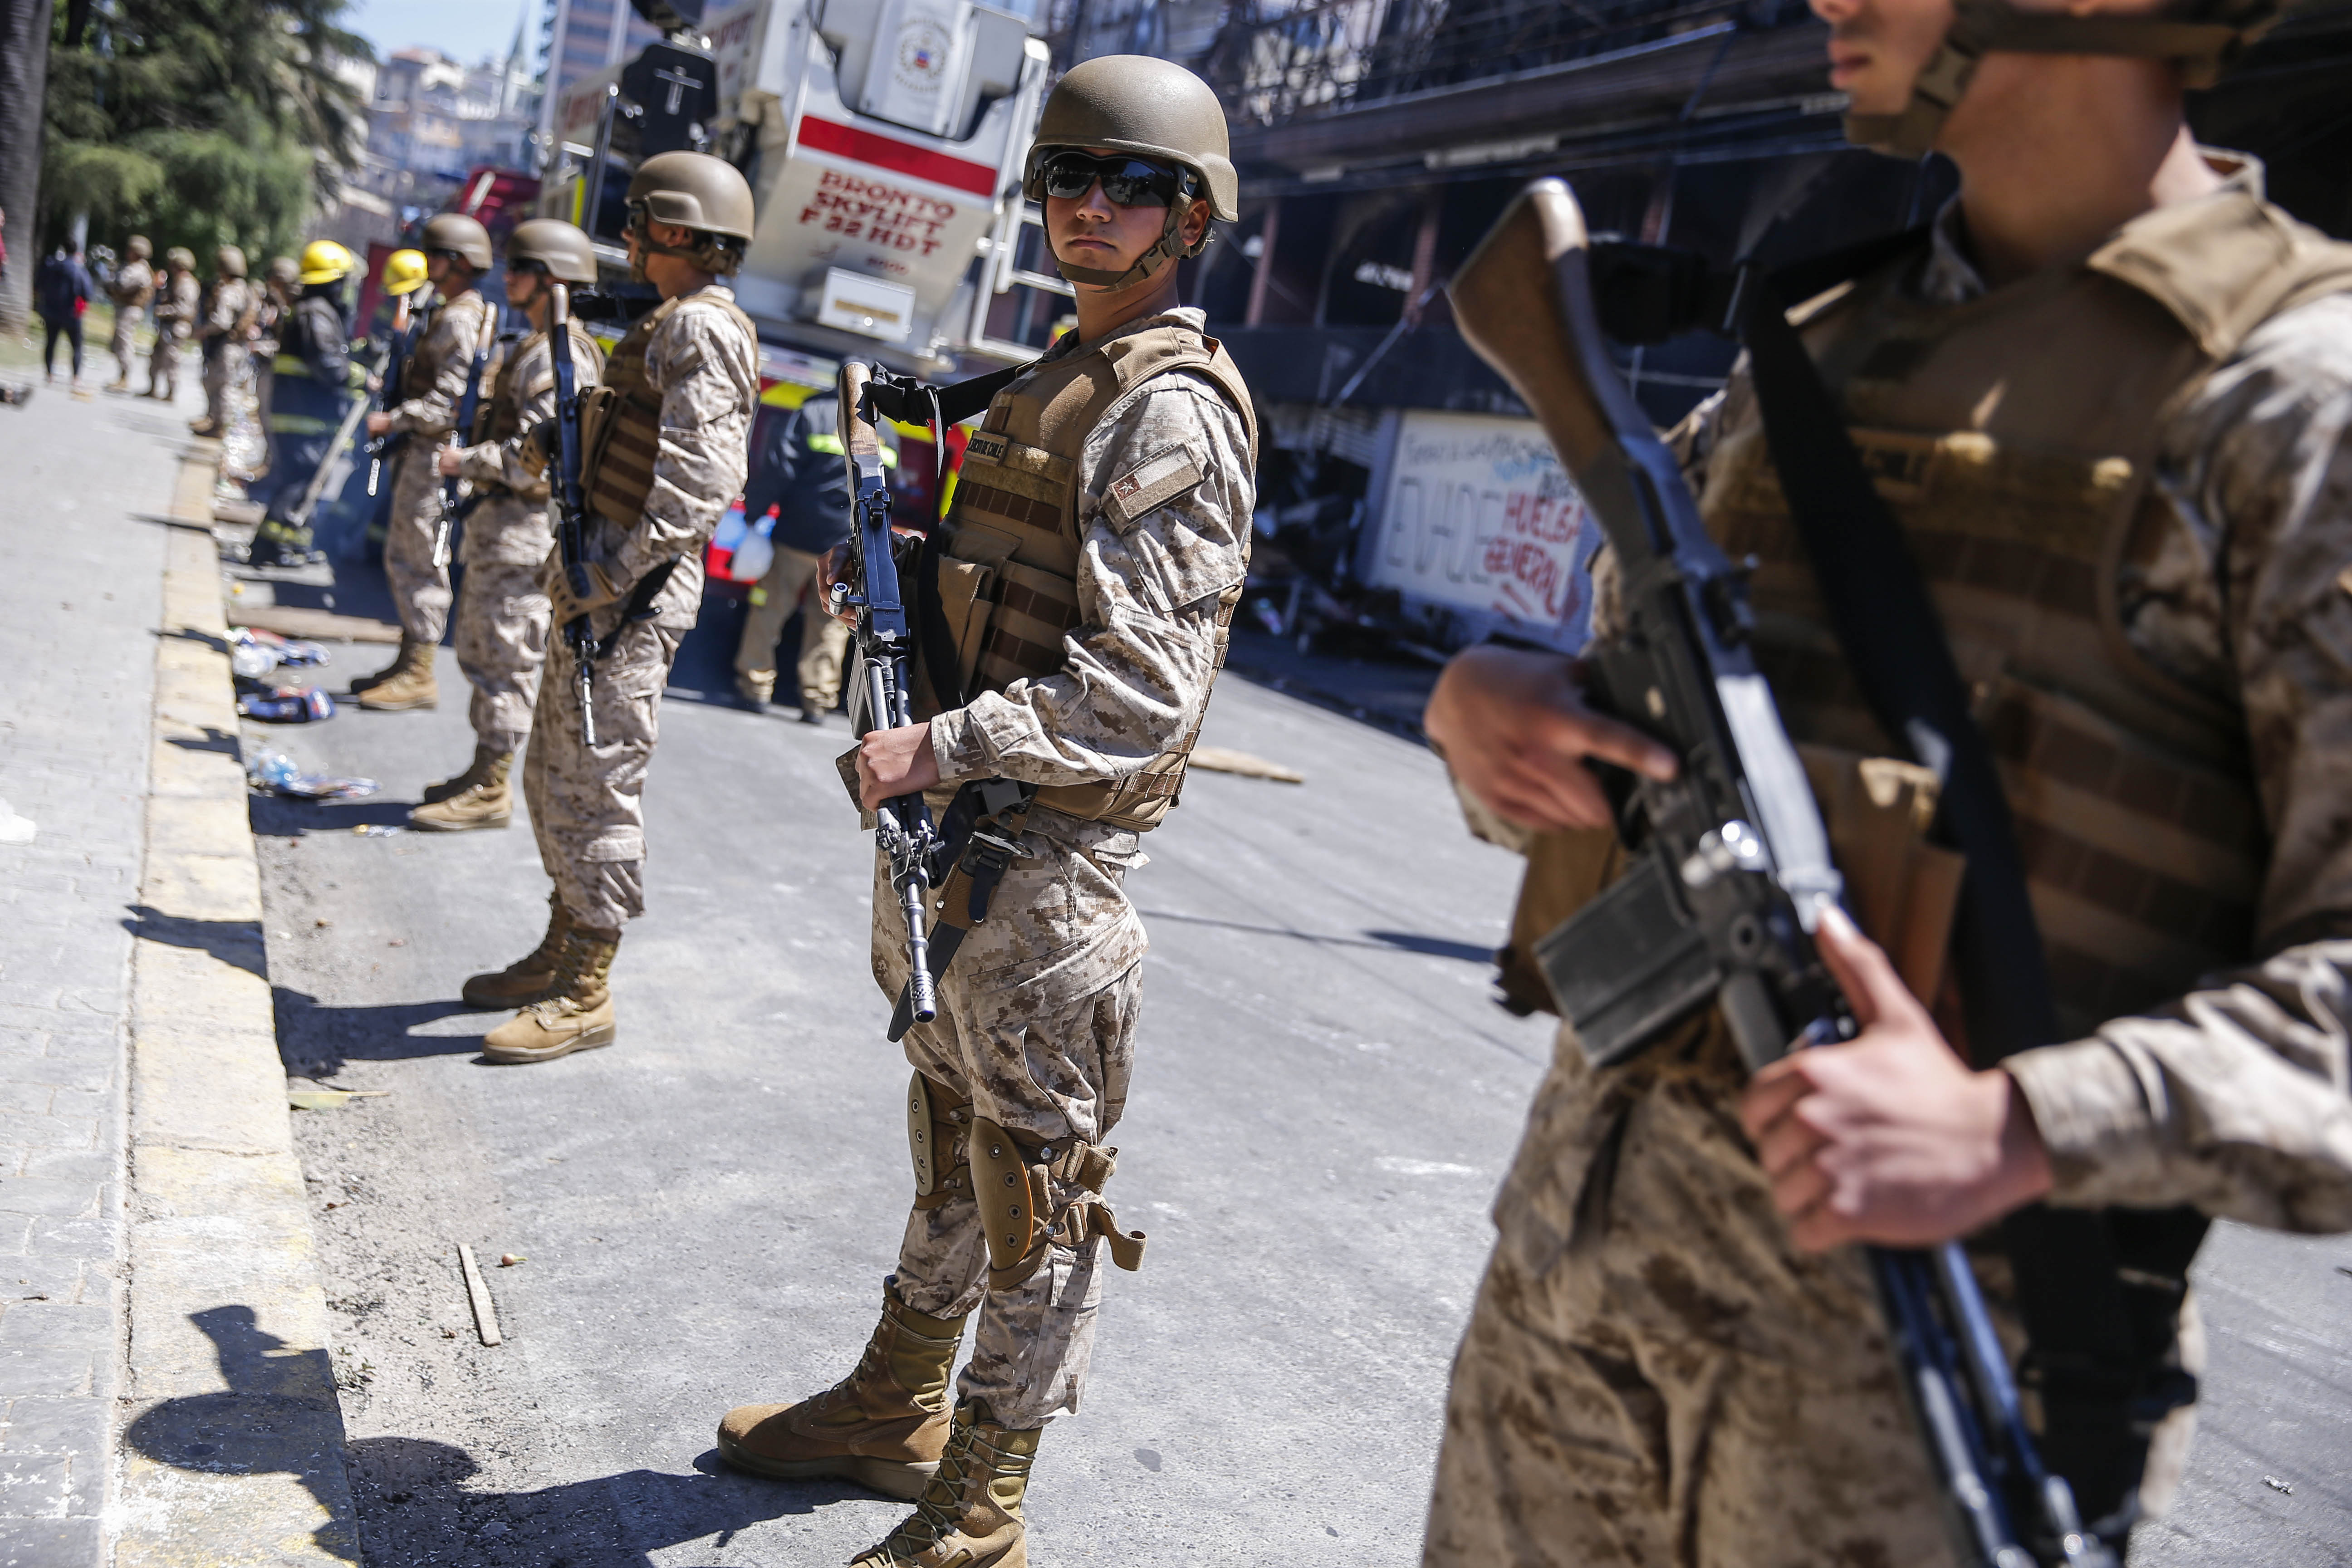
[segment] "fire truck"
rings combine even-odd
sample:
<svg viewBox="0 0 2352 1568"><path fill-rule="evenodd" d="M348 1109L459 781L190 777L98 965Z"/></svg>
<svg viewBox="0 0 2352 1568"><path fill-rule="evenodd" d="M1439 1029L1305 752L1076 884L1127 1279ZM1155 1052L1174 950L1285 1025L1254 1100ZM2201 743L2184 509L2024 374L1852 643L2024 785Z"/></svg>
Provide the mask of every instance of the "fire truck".
<svg viewBox="0 0 2352 1568"><path fill-rule="evenodd" d="M626 267L621 235L628 176L644 156L684 146L715 153L742 168L757 200L757 233L732 288L761 330L763 375L803 385L830 384L838 360L855 354L936 379L1033 358L1070 290L1041 268L1039 215L1020 195L1021 174L1047 81L1049 52L1021 15L971 0L749 0L708 10L687 0L632 0L667 37L630 61L574 83L556 104L540 209L586 228L616 281Z"/></svg>

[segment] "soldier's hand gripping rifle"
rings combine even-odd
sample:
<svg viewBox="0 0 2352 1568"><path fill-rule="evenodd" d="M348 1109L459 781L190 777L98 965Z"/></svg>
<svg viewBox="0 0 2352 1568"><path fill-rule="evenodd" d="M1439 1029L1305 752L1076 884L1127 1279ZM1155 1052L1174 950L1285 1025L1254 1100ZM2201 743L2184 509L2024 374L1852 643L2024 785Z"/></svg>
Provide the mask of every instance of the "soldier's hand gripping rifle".
<svg viewBox="0 0 2352 1568"><path fill-rule="evenodd" d="M399 400L399 387L414 339L413 295L404 294L394 300L393 320L386 338L375 392L369 404L370 412L389 413ZM366 490L371 499L378 496L383 461L396 450L404 437L398 433L389 432L370 437L365 448L370 463Z"/></svg>
<svg viewBox="0 0 2352 1568"><path fill-rule="evenodd" d="M1449 292L1460 330L1535 414L1617 553L1626 630L1585 658L1591 706L1661 741L1681 759L1672 782L1608 776L1633 863L1625 877L1536 945L1559 1007L1596 1066L1627 1059L1701 1006L1717 1006L1751 1072L1797 1047L1849 1039L1857 1030L1850 1006L1815 953L1811 932L1843 890L1805 773L1748 646L1750 616L1744 579L1705 531L1686 484L1607 353L1591 298L1583 219L1565 184L1545 180L1523 194L1457 274ZM1961 1248L1952 1243L1927 1250L1866 1248L1913 1413L1946 1494L1960 1561L1978 1568L2031 1568L2038 1561L2113 1568L2114 1555L2081 1526L2067 1482L2046 1472L2022 1415L2008 1363Z"/></svg>
<svg viewBox="0 0 2352 1568"><path fill-rule="evenodd" d="M889 520L890 498L866 388L874 371L866 363L851 359L841 369L839 425L852 500L849 576L833 589L835 608L854 608L856 683L853 688L853 729L860 735L912 723L908 667L913 651L908 614L899 584ZM889 860L891 880L906 922L909 969L907 1005L914 1022L929 1022L937 1014L936 990L930 969L927 926L932 857L938 846L937 831L919 791L886 801L877 809L877 837Z"/></svg>
<svg viewBox="0 0 2352 1568"><path fill-rule="evenodd" d="M459 447L471 437L479 407L484 371L498 331L499 309L484 300L483 318L469 364L466 387L455 414L455 420L447 446ZM441 500L432 561L436 569L449 564L453 530L467 511L460 500L460 479L446 475L441 480Z"/></svg>

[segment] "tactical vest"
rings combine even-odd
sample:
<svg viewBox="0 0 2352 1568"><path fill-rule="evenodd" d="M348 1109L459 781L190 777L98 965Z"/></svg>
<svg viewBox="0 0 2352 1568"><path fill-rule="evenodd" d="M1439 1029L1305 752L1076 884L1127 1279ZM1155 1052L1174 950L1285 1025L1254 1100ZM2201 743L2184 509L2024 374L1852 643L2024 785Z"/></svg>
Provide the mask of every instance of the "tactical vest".
<svg viewBox="0 0 2352 1568"><path fill-rule="evenodd" d="M966 696L1001 690L1017 679L1055 674L1067 664L1064 636L1080 623L1076 580L1084 534L1080 458L1086 438L1117 401L1153 377L1188 369L1209 378L1240 414L1248 435L1253 472L1258 446L1253 404L1237 367L1218 342L1179 322L1135 331L1039 366L999 393L967 446L930 587L959 664L955 685ZM1067 815L1142 832L1156 825L1177 802L1198 721L1179 742L1120 782L1041 787L1035 803ZM918 636L913 685L920 718L940 709L925 660L927 638ZM1241 585L1222 595L1215 613L1215 669L1222 669ZM1139 513L1157 502L1139 492Z"/></svg>
<svg viewBox="0 0 2352 1568"><path fill-rule="evenodd" d="M437 362L429 361L423 351L437 315L454 302L436 298L413 308L407 351L402 361L398 395L401 401L409 401L424 395L429 391L439 369Z"/></svg>
<svg viewBox="0 0 2352 1568"><path fill-rule="evenodd" d="M683 304L693 299L722 307L755 344L758 333L750 317L732 302L701 293L667 299L633 325L606 358L603 384L583 399L583 489L592 511L629 528L636 525L652 488L660 426L660 395L652 387L646 370L646 355L653 334Z"/></svg>
<svg viewBox="0 0 2352 1568"><path fill-rule="evenodd" d="M2179 994L2192 976L2250 960L2268 854L2268 836L2239 705L2152 665L2126 637L2117 569L2171 520L2150 483L2159 432L2185 401L2264 319L2352 284L2352 247L2328 242L2244 192L2143 217L2080 268L2053 269L1957 307L1918 303L1898 286L1918 265L1916 255L1808 306L1801 329L1827 384L1843 397L1855 444L1908 539L2003 775L2062 1021L2071 1037ZM1710 458L1700 511L1729 555L1754 557L1755 652L1797 742L1867 756L1902 753L1875 726L1831 631L1757 421L1730 431Z"/></svg>

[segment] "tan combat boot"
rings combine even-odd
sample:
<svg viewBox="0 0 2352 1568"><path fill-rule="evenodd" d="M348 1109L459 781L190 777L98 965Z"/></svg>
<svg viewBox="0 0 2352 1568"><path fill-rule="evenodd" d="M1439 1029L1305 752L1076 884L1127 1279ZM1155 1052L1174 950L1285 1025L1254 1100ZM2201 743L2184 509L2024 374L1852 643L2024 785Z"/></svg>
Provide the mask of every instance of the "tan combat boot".
<svg viewBox="0 0 2352 1568"><path fill-rule="evenodd" d="M936 1471L950 1435L949 1375L966 1320L936 1318L917 1311L899 1300L894 1285L887 1285L882 1317L851 1376L831 1389L794 1405L746 1405L729 1412L719 1429L718 1451L730 1465L755 1474L787 1479L837 1476L894 1497L911 1501L920 1496Z"/></svg>
<svg viewBox="0 0 2352 1568"><path fill-rule="evenodd" d="M614 1013L607 979L619 943L620 932L574 925L566 934L555 974L546 996L485 1037L484 1055L491 1062L520 1065L550 1060L579 1051L608 1046L615 1039Z"/></svg>
<svg viewBox="0 0 2352 1568"><path fill-rule="evenodd" d="M375 710L396 711L432 708L437 704L437 686L433 668L434 646L404 636L395 663L357 697L360 706Z"/></svg>
<svg viewBox="0 0 2352 1568"><path fill-rule="evenodd" d="M559 960L573 922L559 894L551 892L549 925L537 948L502 971L471 976L460 992L464 1002L484 1010L525 1007L545 999L555 983Z"/></svg>
<svg viewBox="0 0 2352 1568"><path fill-rule="evenodd" d="M420 801L425 804L436 804L468 791L480 784L490 763L502 754L478 742L470 763L460 773L427 785L420 792ZM504 753L508 760L511 760L511 753Z"/></svg>
<svg viewBox="0 0 2352 1568"><path fill-rule="evenodd" d="M492 753L478 782L462 791L412 810L409 819L411 826L429 831L459 831L509 827L511 820L512 798L509 780L513 753Z"/></svg>
<svg viewBox="0 0 2352 1568"><path fill-rule="evenodd" d="M1026 1568L1025 1531L1020 1510L1042 1429L1010 1430L995 1423L984 1403L968 1400L955 1410L951 1433L935 1476L917 1503L916 1511L887 1538L854 1559L850 1568Z"/></svg>

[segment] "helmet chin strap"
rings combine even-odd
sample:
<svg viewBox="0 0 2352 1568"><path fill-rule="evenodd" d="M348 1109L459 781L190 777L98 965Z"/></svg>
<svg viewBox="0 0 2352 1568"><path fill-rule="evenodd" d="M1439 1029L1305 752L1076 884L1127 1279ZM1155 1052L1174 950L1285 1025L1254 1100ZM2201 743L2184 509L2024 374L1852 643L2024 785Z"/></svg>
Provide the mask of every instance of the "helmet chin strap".
<svg viewBox="0 0 2352 1568"><path fill-rule="evenodd" d="M1180 194L1167 209L1168 216L1160 237L1124 270L1083 267L1065 259L1055 251L1052 253L1055 268L1066 280L1118 289L1143 280L1156 272L1160 258L1178 259L1187 253L1179 241L1180 229L1195 198Z"/></svg>
<svg viewBox="0 0 2352 1568"><path fill-rule="evenodd" d="M1844 137L1855 145L1912 160L1927 154L1985 54L1994 52L2102 55L2168 59L2181 68L2187 87L2209 87L2233 55L2263 28L2171 16L2084 16L2021 10L2008 0L1956 0L1956 18L1936 52L1918 73L1905 108L1895 114L1848 113L1844 118Z"/></svg>

